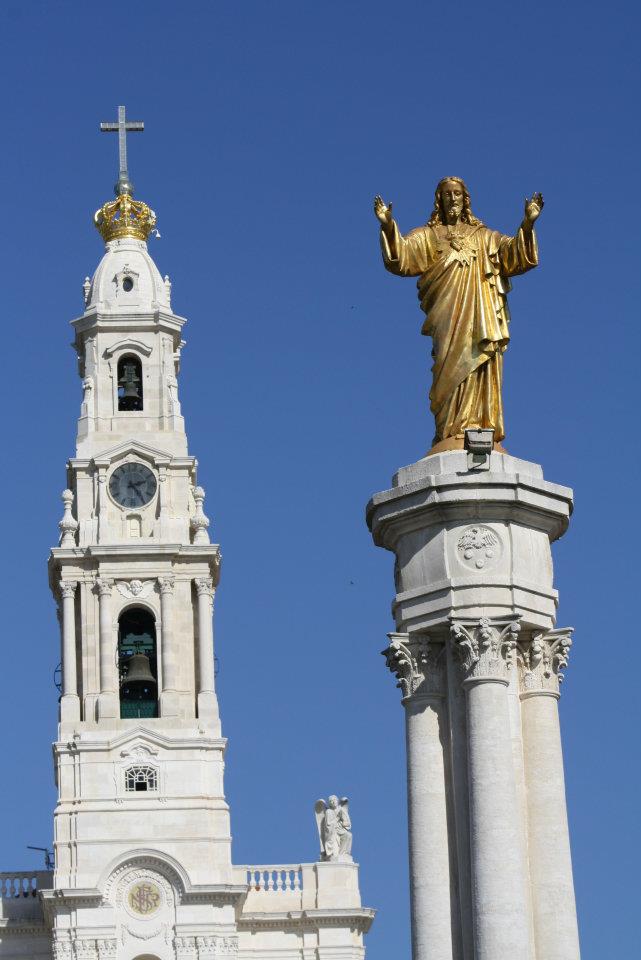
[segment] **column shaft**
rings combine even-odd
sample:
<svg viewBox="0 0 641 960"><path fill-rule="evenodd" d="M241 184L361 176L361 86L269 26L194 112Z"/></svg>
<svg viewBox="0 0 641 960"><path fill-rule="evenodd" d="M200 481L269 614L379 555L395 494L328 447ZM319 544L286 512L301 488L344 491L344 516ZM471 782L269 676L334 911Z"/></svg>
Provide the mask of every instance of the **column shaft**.
<svg viewBox="0 0 641 960"><path fill-rule="evenodd" d="M97 582L99 597L99 648L100 670L100 695L98 703L99 718L116 718L119 714L119 704L116 659L116 651L113 634L111 603L111 593L113 582L99 578Z"/></svg>
<svg viewBox="0 0 641 960"><path fill-rule="evenodd" d="M76 581L61 581L62 605L62 694L60 715L62 721L80 719L78 691L76 645L75 614L75 594L77 585Z"/></svg>
<svg viewBox="0 0 641 960"><path fill-rule="evenodd" d="M472 880L472 903L475 949L475 960L530 960L531 949L527 904L527 868L523 855L523 839L520 834L520 822L516 805L516 790L512 757L506 681L487 677L467 680L468 761L470 808L470 841Z"/></svg>
<svg viewBox="0 0 641 960"><path fill-rule="evenodd" d="M522 696L522 717L525 753L525 770L528 804L529 854L537 960L579 960L580 954L565 793L563 763L557 697L551 693L535 693Z"/></svg>
<svg viewBox="0 0 641 960"><path fill-rule="evenodd" d="M178 687L178 664L177 653L175 645L176 641L173 629L173 600L174 580L173 576L160 578L160 591L162 630L161 641L162 667L162 690L160 696L160 708L162 716L176 716L180 714Z"/></svg>
<svg viewBox="0 0 641 960"><path fill-rule="evenodd" d="M201 578L196 580L196 586L198 598L198 632L199 636L198 649L199 682L198 687L198 717L219 724L218 706L214 688L214 663L212 609L212 600L214 592L213 583L210 578Z"/></svg>
<svg viewBox="0 0 641 960"><path fill-rule="evenodd" d="M449 960L453 959L449 852L444 753L445 732L444 727L445 704L441 697L428 698L416 695L405 699L406 727L410 886L412 929L412 960Z"/></svg>
<svg viewBox="0 0 641 960"><path fill-rule="evenodd" d="M211 591L204 589L199 589L198 596L198 617L199 639L198 657L199 667L199 693L214 692L213 634L211 599Z"/></svg>

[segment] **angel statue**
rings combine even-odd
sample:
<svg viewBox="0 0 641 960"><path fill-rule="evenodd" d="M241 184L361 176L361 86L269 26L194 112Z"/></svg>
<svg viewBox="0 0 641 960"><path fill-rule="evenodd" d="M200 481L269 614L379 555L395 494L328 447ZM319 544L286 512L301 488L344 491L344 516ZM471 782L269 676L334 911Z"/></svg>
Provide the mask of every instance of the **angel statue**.
<svg viewBox="0 0 641 960"><path fill-rule="evenodd" d="M509 343L507 295L511 288L510 278L527 272L538 264L538 250L534 224L543 209L544 201L540 192L525 200L523 219L514 237L486 227L472 212L470 196L464 181L458 177L445 177L436 187L434 208L427 223L402 235L392 214L392 206L376 196L373 209L381 227L380 237L384 265L389 272L404 277L417 277L418 297L425 316L421 332L432 339L432 383L429 397L436 428L432 452L463 447L465 431L469 429L493 429L495 445L505 437L502 398L503 355Z"/></svg>
<svg viewBox="0 0 641 960"><path fill-rule="evenodd" d="M327 804L322 798L317 801L314 808L320 840L321 854L321 861L352 862L351 851L352 843L351 822L348 809L348 798L344 797L339 800L338 796L333 795L328 798Z"/></svg>

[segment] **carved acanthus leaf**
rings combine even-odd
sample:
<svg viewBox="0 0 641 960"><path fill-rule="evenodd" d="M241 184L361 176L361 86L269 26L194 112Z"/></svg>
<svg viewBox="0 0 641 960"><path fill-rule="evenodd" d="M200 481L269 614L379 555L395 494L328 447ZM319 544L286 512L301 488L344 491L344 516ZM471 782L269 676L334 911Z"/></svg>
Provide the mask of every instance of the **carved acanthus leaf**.
<svg viewBox="0 0 641 960"><path fill-rule="evenodd" d="M462 664L467 679L490 678L506 681L520 630L519 617L509 620L492 621L488 618L482 618L477 622L469 625L455 620L451 625L451 636L454 648Z"/></svg>
<svg viewBox="0 0 641 960"><path fill-rule="evenodd" d="M381 654L385 656L387 666L396 677L404 699L418 693L422 695L441 694L444 676L443 661L443 645L434 643L427 635L416 635L388 633L390 644Z"/></svg>
<svg viewBox="0 0 641 960"><path fill-rule="evenodd" d="M521 687L521 694L550 693L558 696L559 686L564 677L563 670L567 667L572 640L573 628L564 628L534 635L531 639L519 642L518 647Z"/></svg>

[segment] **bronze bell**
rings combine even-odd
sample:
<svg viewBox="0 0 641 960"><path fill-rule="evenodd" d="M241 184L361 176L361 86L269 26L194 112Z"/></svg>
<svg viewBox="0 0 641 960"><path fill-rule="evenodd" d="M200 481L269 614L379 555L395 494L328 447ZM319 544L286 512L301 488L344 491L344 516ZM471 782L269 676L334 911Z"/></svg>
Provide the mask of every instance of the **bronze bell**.
<svg viewBox="0 0 641 960"><path fill-rule="evenodd" d="M119 385L123 388L122 399L131 399L136 400L140 399L140 388L139 390L140 379L136 373L136 368L135 364L131 364L125 363L123 373Z"/></svg>
<svg viewBox="0 0 641 960"><path fill-rule="evenodd" d="M146 654L137 652L132 655L127 662L127 674L123 681L123 686L130 686L135 684L156 686L156 681L150 669L150 661Z"/></svg>

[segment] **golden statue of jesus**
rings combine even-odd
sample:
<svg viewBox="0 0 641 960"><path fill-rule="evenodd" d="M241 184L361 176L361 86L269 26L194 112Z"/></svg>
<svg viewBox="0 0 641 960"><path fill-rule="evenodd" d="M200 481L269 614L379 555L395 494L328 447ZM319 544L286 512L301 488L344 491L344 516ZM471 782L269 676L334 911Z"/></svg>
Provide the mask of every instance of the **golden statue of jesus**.
<svg viewBox="0 0 641 960"><path fill-rule="evenodd" d="M426 316L421 333L432 337L433 377L429 403L437 426L432 450L462 447L465 429L493 429L495 444L505 437L501 390L503 356L509 340L507 294L511 288L510 277L524 273L538 264L538 252L534 224L544 206L540 192L525 200L524 218L515 237L510 237L488 228L472 213L469 193L463 180L457 177L446 177L436 187L434 209L428 223L402 236L392 215L392 206L376 196L373 209L381 225L381 245L385 268L398 276L416 276L420 305Z"/></svg>

